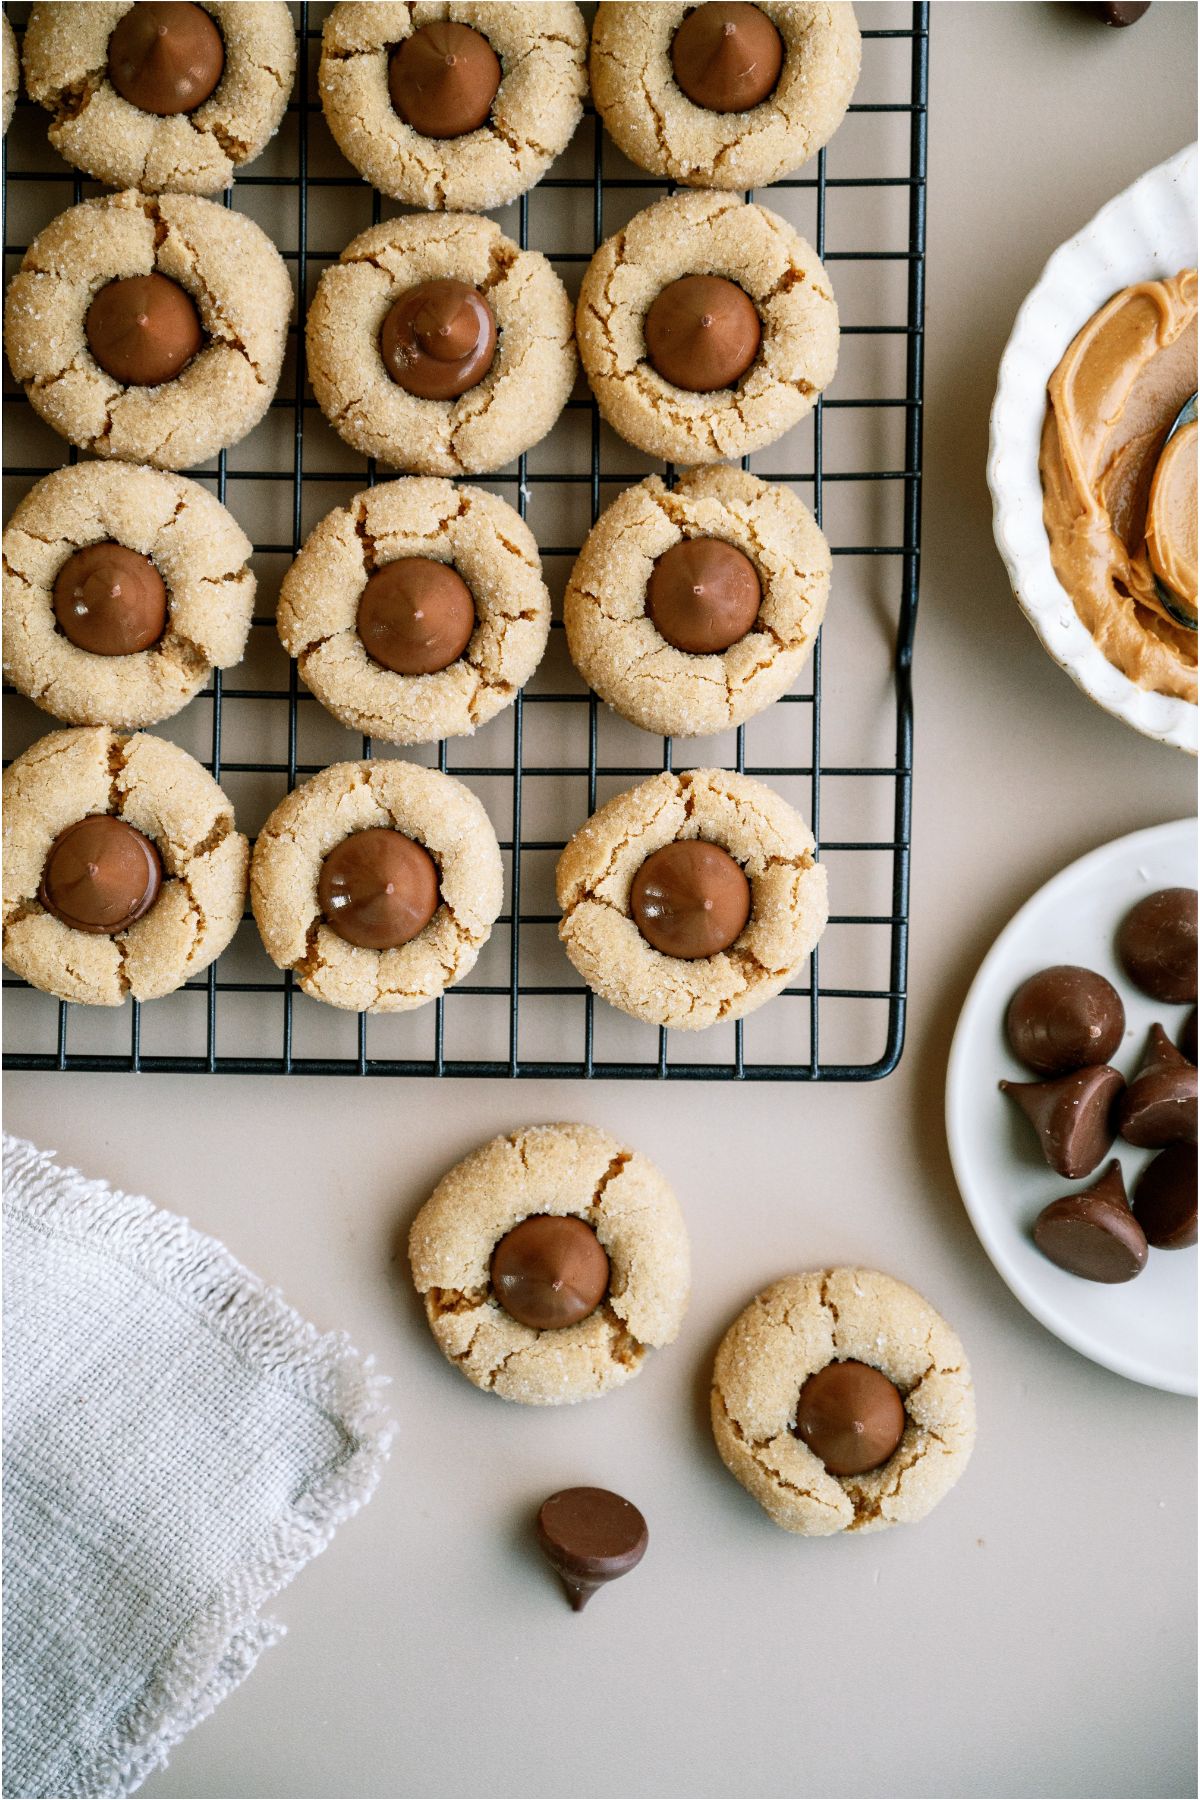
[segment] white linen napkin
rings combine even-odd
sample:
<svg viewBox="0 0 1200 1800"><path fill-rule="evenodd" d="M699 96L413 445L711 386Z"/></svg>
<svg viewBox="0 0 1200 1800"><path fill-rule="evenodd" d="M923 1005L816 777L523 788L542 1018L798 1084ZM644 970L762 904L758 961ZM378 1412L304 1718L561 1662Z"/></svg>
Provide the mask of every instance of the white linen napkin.
<svg viewBox="0 0 1200 1800"><path fill-rule="evenodd" d="M212 1239L195 1232L185 1220L56 1165L49 1154L4 1136L4 1794L26 1797L129 1794L137 1788L183 1735L237 1686L283 1629L260 1610L371 1495L389 1447L391 1428L380 1402L381 1379L341 1335L321 1335Z"/></svg>

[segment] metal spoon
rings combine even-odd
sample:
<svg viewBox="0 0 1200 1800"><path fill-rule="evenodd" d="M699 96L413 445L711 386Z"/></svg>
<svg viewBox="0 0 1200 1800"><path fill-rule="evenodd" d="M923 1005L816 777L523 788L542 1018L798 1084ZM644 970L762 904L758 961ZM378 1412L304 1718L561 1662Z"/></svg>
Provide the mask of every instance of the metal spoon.
<svg viewBox="0 0 1200 1800"><path fill-rule="evenodd" d="M1152 569L1157 595L1163 609L1172 620L1186 630L1197 632L1197 617L1184 609L1181 602ZM1165 452L1167 445L1181 428L1197 419L1197 394L1193 393L1177 414L1164 440L1160 457Z"/></svg>

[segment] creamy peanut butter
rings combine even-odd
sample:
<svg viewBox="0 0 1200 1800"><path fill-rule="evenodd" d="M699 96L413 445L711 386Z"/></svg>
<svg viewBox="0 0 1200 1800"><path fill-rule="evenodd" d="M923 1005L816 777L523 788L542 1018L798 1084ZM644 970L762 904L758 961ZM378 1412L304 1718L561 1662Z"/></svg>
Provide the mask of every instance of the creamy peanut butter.
<svg viewBox="0 0 1200 1800"><path fill-rule="evenodd" d="M1163 452L1170 426L1197 385L1197 273L1187 269L1166 280L1139 283L1116 294L1077 334L1050 380L1040 459L1045 520L1055 572L1106 658L1143 688L1197 701L1197 637L1163 611L1155 580L1156 573L1185 609L1196 610L1196 428L1184 426Z"/></svg>

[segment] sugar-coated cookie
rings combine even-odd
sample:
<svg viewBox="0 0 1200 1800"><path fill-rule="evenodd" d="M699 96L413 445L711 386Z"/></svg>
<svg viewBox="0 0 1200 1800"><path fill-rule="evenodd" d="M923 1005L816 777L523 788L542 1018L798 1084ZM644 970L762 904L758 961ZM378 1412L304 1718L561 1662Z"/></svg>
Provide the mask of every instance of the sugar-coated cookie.
<svg viewBox="0 0 1200 1800"><path fill-rule="evenodd" d="M231 185L236 171L259 155L281 123L294 83L297 35L288 5L278 0L203 0L200 6L133 5L131 0L92 0L92 4L42 2L33 6L24 38L24 65L29 96L52 113L49 140L68 162L99 181L149 192L215 193Z"/></svg>
<svg viewBox="0 0 1200 1800"><path fill-rule="evenodd" d="M241 661L250 624L257 582L248 563L253 546L232 516L208 489L179 474L114 462L87 462L60 468L44 478L21 501L4 531L3 622L5 676L53 716L73 724L152 725L180 711L208 680L213 668L227 668ZM144 637L161 621L161 632L144 649L128 631L138 600L122 563L131 569L134 583L155 584L159 614L151 618ZM84 613L84 630L75 630L63 607ZM111 566L104 559L115 548L134 554ZM123 630L131 647L118 654Z"/></svg>
<svg viewBox="0 0 1200 1800"><path fill-rule="evenodd" d="M591 1125L565 1124L527 1127L491 1141L449 1170L416 1217L408 1240L413 1276L438 1347L479 1388L528 1405L553 1405L589 1399L622 1384L638 1372L649 1349L669 1344L679 1331L691 1287L689 1248L681 1210L664 1177L648 1159Z"/></svg>
<svg viewBox="0 0 1200 1800"><path fill-rule="evenodd" d="M419 744L471 733L510 703L534 672L547 646L551 610L535 539L514 508L488 491L438 478L415 477L376 485L330 513L314 528L282 584L277 616L279 635L307 685L328 710L351 729L397 744ZM432 611L455 604L422 578L452 569L466 588L467 617L456 636L452 619L441 629ZM403 562L409 587L375 580ZM424 616L418 628L412 613L422 599Z"/></svg>
<svg viewBox="0 0 1200 1800"><path fill-rule="evenodd" d="M83 202L54 218L31 243L9 288L4 315L7 356L34 409L67 440L96 455L175 469L192 467L243 438L265 414L279 381L292 303L292 285L282 258L262 229L247 217L192 195L124 192Z"/></svg>
<svg viewBox="0 0 1200 1800"><path fill-rule="evenodd" d="M601 412L617 433L650 455L690 465L734 459L772 443L807 415L836 370L839 334L838 313L828 276L811 246L780 215L735 196L704 190L670 195L642 211L597 250L583 278L577 310L578 350ZM654 311L667 291L681 296L678 318L664 320L680 347L661 371L649 340ZM747 316L723 319L691 305L680 283L717 282L719 296ZM713 338L735 338L733 360L705 354L705 344ZM715 367L711 378L699 374L710 360Z"/></svg>
<svg viewBox="0 0 1200 1800"><path fill-rule="evenodd" d="M858 1268L837 1268L785 1277L759 1294L732 1324L716 1352L710 1408L716 1445L728 1469L778 1525L806 1537L878 1530L923 1518L962 1476L975 1441L975 1404L970 1372L960 1340L933 1308L910 1287L882 1273ZM805 1384L842 1364L834 1383L846 1378L846 1364L882 1393L899 1414L890 1430L877 1394L869 1388L867 1408L846 1405L844 1394L819 1394ZM864 1438L881 1429L880 1454L899 1436L885 1460L859 1474L835 1474L800 1432L805 1431L836 1467L838 1449L860 1465L874 1459L858 1450Z"/></svg>
<svg viewBox="0 0 1200 1800"><path fill-rule="evenodd" d="M379 3L364 4L341 0L324 22L319 82L326 122L344 155L374 187L414 207L483 212L504 205L532 187L567 145L580 119L586 91L587 27L577 6L553 0L530 4Z"/></svg>
<svg viewBox="0 0 1200 1800"><path fill-rule="evenodd" d="M207 770L180 747L145 733L124 736L100 726L49 733L10 765L3 779L3 959L16 974L63 1000L103 1006L119 1006L128 994L145 1001L170 993L206 968L228 945L241 921L246 891L248 841L236 830L232 805ZM66 851L52 882L54 852L71 828L100 817L116 842L112 868ZM94 923L106 900L119 899L130 872L120 864L130 851L160 865L142 894L127 890L135 916L122 928ZM87 930L65 922L62 912L90 921ZM58 896L59 914L48 905L48 883Z"/></svg>
<svg viewBox="0 0 1200 1800"><path fill-rule="evenodd" d="M738 467L717 466L687 471L670 489L657 475L627 489L603 512L585 542L567 583L563 612L571 658L591 687L622 716L651 732L685 736L713 734L742 723L778 699L795 681L811 651L825 614L831 572L830 548L807 507L791 489L765 482ZM655 581L669 583L668 605L675 616L656 623L649 590ZM716 550L718 559L710 572L694 560L673 571L685 543L702 556ZM749 589L747 609L738 617L738 577ZM690 607L693 580L701 578Z"/></svg>
<svg viewBox="0 0 1200 1800"><path fill-rule="evenodd" d="M654 5L601 2L593 26L590 62L592 92L598 113L619 148L640 167L692 186L739 190L763 186L795 170L822 147L841 123L858 79L861 51L859 30L850 4L772 3L691 7L686 0L658 0Z"/></svg>

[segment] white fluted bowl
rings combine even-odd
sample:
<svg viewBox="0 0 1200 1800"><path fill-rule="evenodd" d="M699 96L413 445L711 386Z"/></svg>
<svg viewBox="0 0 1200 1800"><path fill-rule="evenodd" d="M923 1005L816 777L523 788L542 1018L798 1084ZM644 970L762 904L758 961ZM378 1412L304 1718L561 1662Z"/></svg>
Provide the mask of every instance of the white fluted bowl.
<svg viewBox="0 0 1200 1800"><path fill-rule="evenodd" d="M1054 572L1044 522L1039 456L1048 381L1078 329L1117 291L1140 281L1168 276L1197 262L1197 150L1194 144L1153 169L1103 207L1085 228L1056 250L1020 309L1003 356L991 416L987 476L993 502L993 531L1019 603L1050 655L1096 703L1146 736L1197 753L1197 707L1185 700L1142 690L1104 657Z"/></svg>

